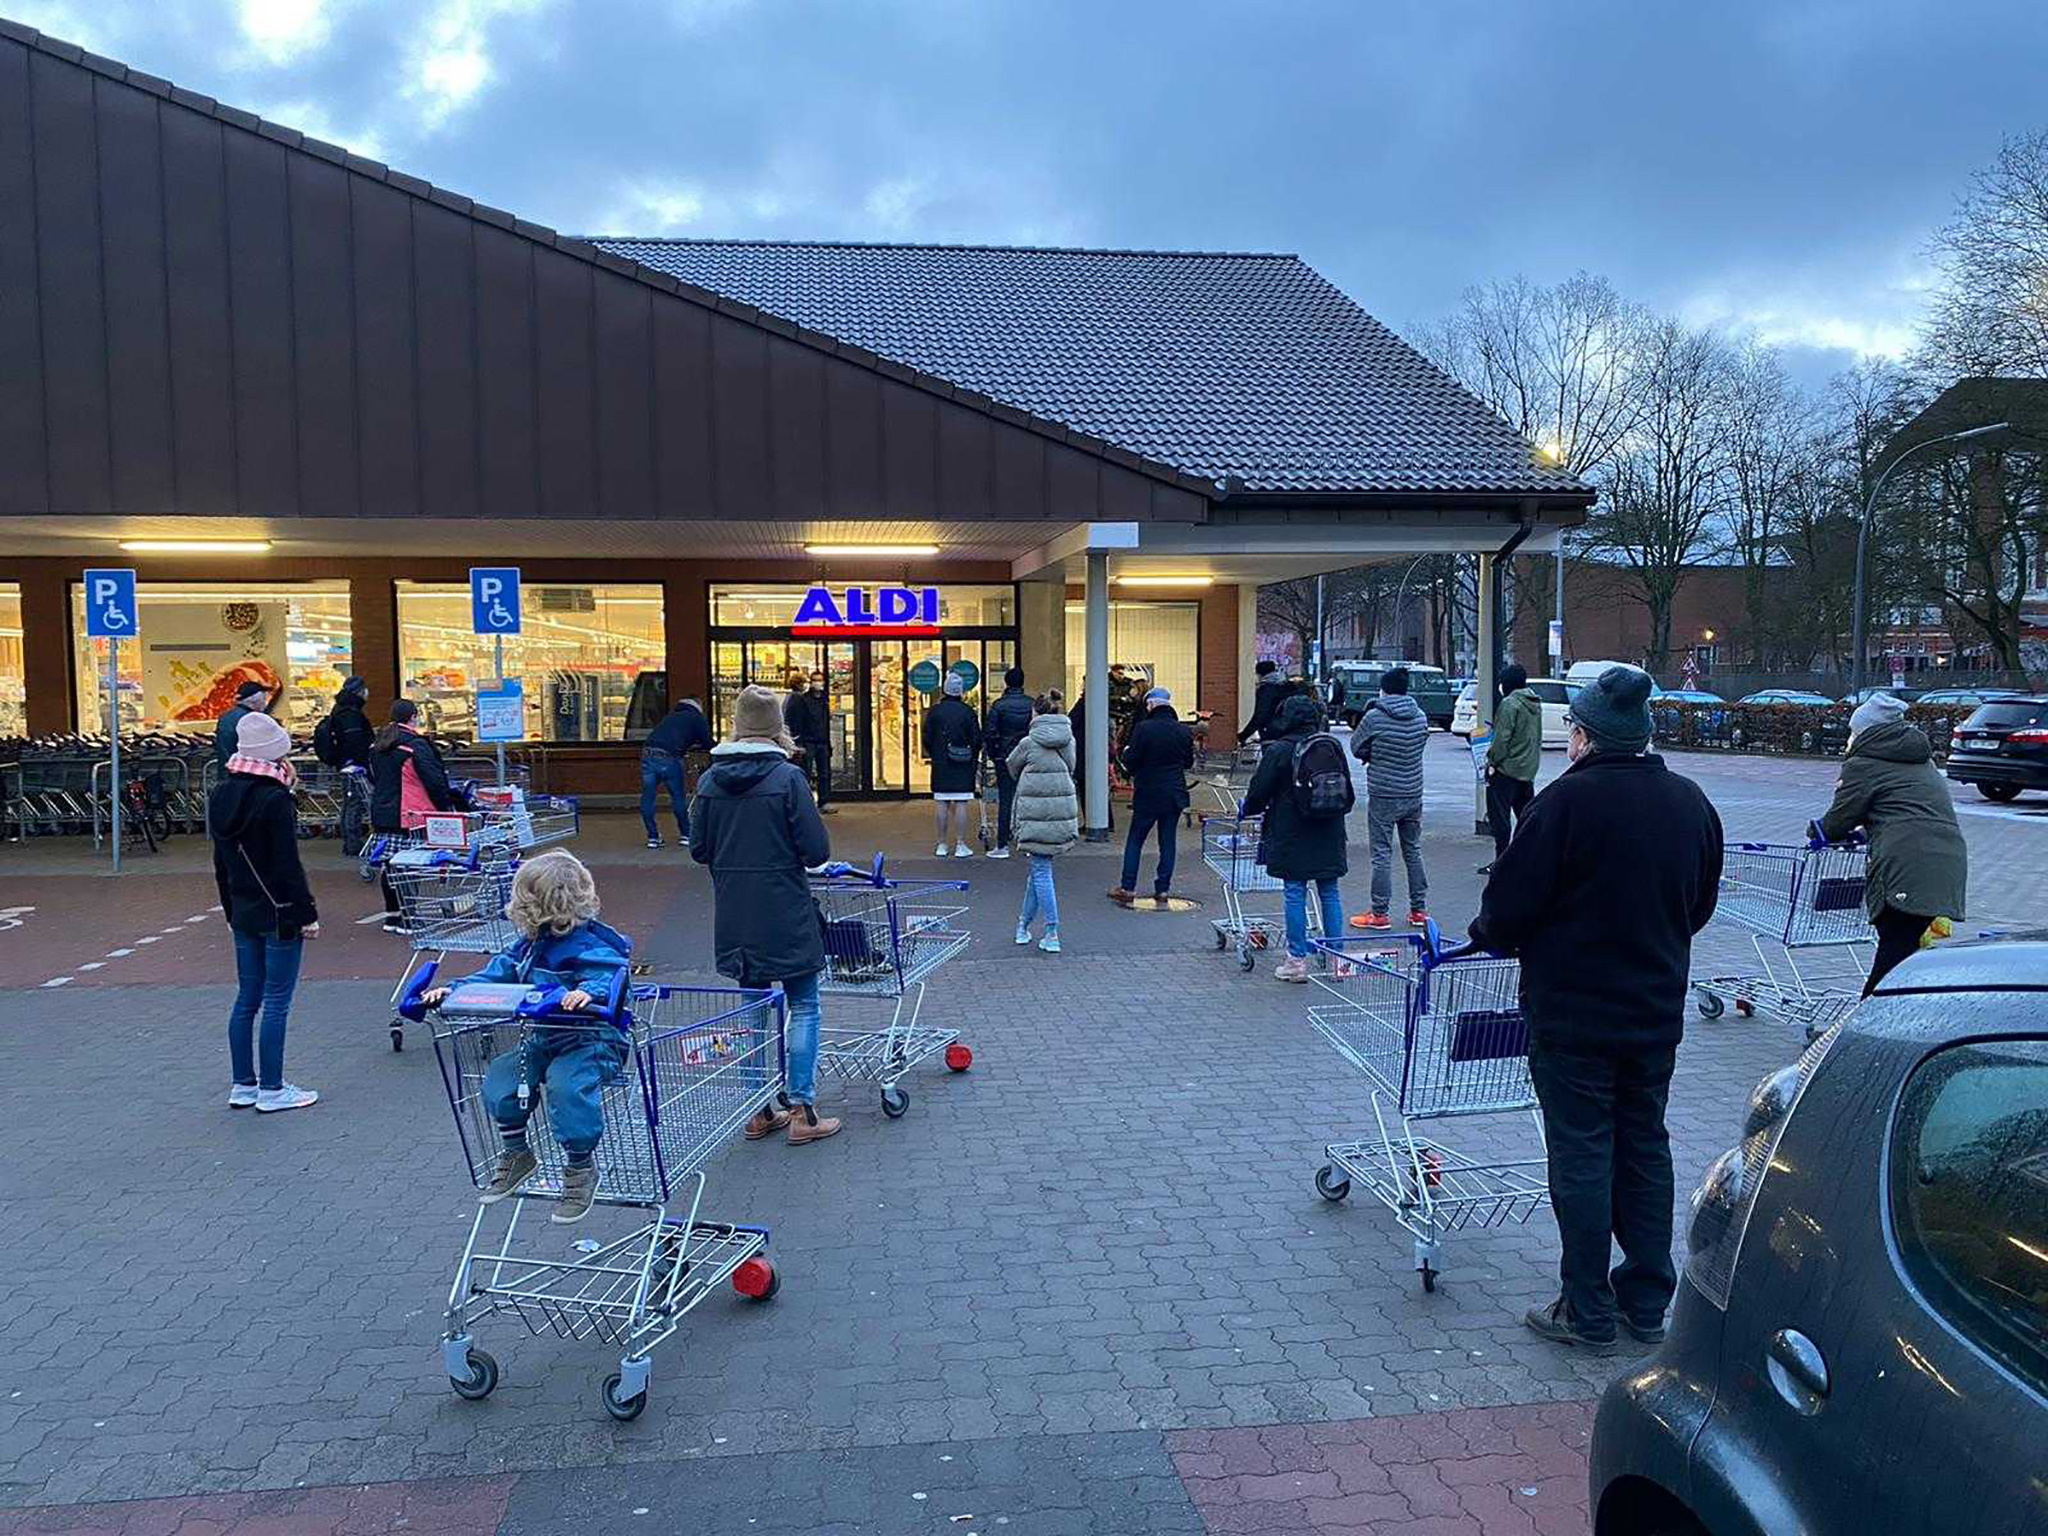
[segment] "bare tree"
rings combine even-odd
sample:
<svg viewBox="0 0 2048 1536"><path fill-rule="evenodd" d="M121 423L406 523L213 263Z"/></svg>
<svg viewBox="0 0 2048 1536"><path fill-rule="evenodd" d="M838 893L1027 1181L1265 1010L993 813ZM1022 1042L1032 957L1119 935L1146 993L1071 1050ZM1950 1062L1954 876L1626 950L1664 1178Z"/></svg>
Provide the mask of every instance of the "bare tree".
<svg viewBox="0 0 2048 1536"><path fill-rule="evenodd" d="M1295 637L1302 666L1306 667L1316 630L1317 610L1316 581L1313 577L1290 579L1263 585L1258 589L1258 619L1261 627L1282 632Z"/></svg>
<svg viewBox="0 0 2048 1536"><path fill-rule="evenodd" d="M1935 238L1932 251L1943 272L1924 337L1928 355L1947 376L1994 374L2048 375L2048 129L2006 140L1993 163L1973 176L1969 190L1960 198L1955 218Z"/></svg>
<svg viewBox="0 0 2048 1536"><path fill-rule="evenodd" d="M1729 464L1732 498L1728 527L1730 549L1740 563L1744 578L1745 623L1741 641L1755 666L1770 666L1773 636L1780 627L1771 597L1771 570L1782 567L1787 504L1813 470L1814 439L1811 404L1791 385L1775 351L1751 339L1740 348L1733 361L1730 400Z"/></svg>
<svg viewBox="0 0 2048 1536"><path fill-rule="evenodd" d="M2048 472L2040 452L1998 448L1936 460L1900 478L1909 480L1901 495L1888 494L1885 517L1910 587L1924 601L1941 607L1962 650L1973 639L1987 651L1991 668L2003 672L2014 686L2025 686L2022 604L2028 584L2031 549L2048 536Z"/></svg>

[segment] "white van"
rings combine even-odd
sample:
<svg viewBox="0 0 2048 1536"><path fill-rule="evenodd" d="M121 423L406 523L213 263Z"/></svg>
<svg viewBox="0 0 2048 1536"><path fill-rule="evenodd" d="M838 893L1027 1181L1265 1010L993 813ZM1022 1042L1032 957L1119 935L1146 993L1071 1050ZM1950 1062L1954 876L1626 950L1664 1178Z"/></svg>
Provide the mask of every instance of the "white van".
<svg viewBox="0 0 2048 1536"><path fill-rule="evenodd" d="M1566 672L1564 681L1580 685L1591 684L1609 668L1618 665L1636 665L1612 660L1590 660L1571 663Z"/></svg>

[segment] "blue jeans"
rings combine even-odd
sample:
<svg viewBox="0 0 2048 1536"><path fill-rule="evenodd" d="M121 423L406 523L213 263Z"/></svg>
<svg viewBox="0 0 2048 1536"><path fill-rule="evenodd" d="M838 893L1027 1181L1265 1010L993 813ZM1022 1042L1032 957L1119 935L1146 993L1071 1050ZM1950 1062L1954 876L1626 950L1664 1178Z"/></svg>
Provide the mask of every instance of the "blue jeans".
<svg viewBox="0 0 2048 1536"><path fill-rule="evenodd" d="M787 1037L786 1096L791 1103L810 1105L815 1103L821 1020L820 991L821 973L814 972L806 976L786 979L780 983L787 1005Z"/></svg>
<svg viewBox="0 0 2048 1536"><path fill-rule="evenodd" d="M1313 881L1284 880L1283 885L1283 906L1286 943L1289 955L1296 958L1306 958L1310 953L1307 912L1308 886L1315 885L1321 911L1323 937L1334 939L1344 934L1345 919L1338 879L1330 878Z"/></svg>
<svg viewBox="0 0 2048 1536"><path fill-rule="evenodd" d="M681 759L667 752L643 751L640 764L641 788L639 810L649 840L660 837L656 817L659 789L666 784L677 822L678 840L686 840L688 833L688 797L684 765Z"/></svg>
<svg viewBox="0 0 2048 1536"><path fill-rule="evenodd" d="M1029 875L1018 924L1020 931L1028 929L1036 916L1043 914L1045 933L1057 934L1059 920L1052 857L1038 854L1028 854Z"/></svg>
<svg viewBox="0 0 2048 1536"><path fill-rule="evenodd" d="M1155 894L1163 896L1170 891L1176 862L1178 829L1182 812L1178 806L1146 806L1141 808L1134 802L1131 822L1127 833L1120 884L1120 890L1135 891L1143 845L1153 828L1157 827L1159 852L1154 884Z"/></svg>
<svg viewBox="0 0 2048 1536"><path fill-rule="evenodd" d="M233 933L239 986L227 1025L233 1078L236 1085L274 1089L282 1086L284 1046L288 1013L299 975L304 939L281 940L273 934L249 934L237 930ZM264 1016L260 1044L260 1078L252 1038L259 1006Z"/></svg>
<svg viewBox="0 0 2048 1536"><path fill-rule="evenodd" d="M483 1087L484 1104L501 1131L523 1130L541 1093L545 1091L550 1128L565 1153L586 1157L595 1150L605 1130L601 1091L618 1076L628 1054L625 1039L614 1030L541 1027L518 1049L501 1054L489 1063ZM518 1090L523 1077L530 1089L526 1106L520 1106Z"/></svg>

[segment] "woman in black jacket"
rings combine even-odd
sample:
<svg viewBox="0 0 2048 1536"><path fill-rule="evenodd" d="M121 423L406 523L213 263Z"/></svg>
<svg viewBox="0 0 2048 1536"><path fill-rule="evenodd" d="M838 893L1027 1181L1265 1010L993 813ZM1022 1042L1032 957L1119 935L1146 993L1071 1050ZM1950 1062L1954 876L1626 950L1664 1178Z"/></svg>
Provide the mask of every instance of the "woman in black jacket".
<svg viewBox="0 0 2048 1536"><path fill-rule="evenodd" d="M982 737L980 722L973 708L964 703L965 679L950 670L944 679L944 696L928 709L922 727L922 746L930 764L931 784L937 812L938 841L936 855L947 856L949 823L953 825L952 856L970 858L972 851L966 840L968 803L974 799Z"/></svg>
<svg viewBox="0 0 2048 1536"><path fill-rule="evenodd" d="M284 1044L288 1014L299 973L305 938L319 935L317 911L299 853L289 733L269 715L249 713L237 725L237 751L227 760L225 775L209 796L208 822L213 840L214 871L221 904L233 934L239 986L228 1024L232 1071L230 1108L252 1107L263 1113L308 1107L319 1095L283 1079ZM252 1039L259 1007L263 1016L260 1043Z"/></svg>
<svg viewBox="0 0 2048 1536"><path fill-rule="evenodd" d="M403 697L392 703L388 722L379 732L371 750L371 825L374 832L390 834L418 830L430 813L461 810L461 802L451 786L436 746L415 724L418 706ZM388 862L381 882L386 914L385 931L404 932L397 899L388 879Z"/></svg>
<svg viewBox="0 0 2048 1536"><path fill-rule="evenodd" d="M1347 823L1344 815L1311 816L1298 801L1296 787L1296 747L1324 731L1322 708L1313 696L1297 695L1283 699L1273 713L1259 762L1243 803L1243 815L1263 815L1259 859L1271 876L1283 882L1283 909L1288 957L1275 968L1275 979L1304 984L1309 978L1307 916L1308 886L1315 885L1325 937L1342 936L1345 923L1339 881L1348 872ZM1340 748L1334 754L1335 766L1348 775L1348 763ZM1324 742L1318 750L1328 754L1334 743Z"/></svg>

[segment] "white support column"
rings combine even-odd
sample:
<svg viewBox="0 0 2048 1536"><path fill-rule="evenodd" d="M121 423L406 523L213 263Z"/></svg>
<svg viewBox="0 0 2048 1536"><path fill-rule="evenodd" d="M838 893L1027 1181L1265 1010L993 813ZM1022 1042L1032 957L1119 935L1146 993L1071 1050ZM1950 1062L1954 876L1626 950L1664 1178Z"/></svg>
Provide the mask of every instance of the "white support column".
<svg viewBox="0 0 2048 1536"><path fill-rule="evenodd" d="M1108 839L1110 717L1108 707L1109 596L1106 552L1091 551L1086 556L1085 609L1085 758L1082 766L1085 782L1083 836L1086 841L1103 842Z"/></svg>
<svg viewBox="0 0 2048 1536"><path fill-rule="evenodd" d="M1488 552L1478 555L1478 574L1476 586L1477 650L1475 680L1478 731L1490 731L1493 725L1497 687L1494 590L1497 579L1495 557ZM1485 836L1490 830L1486 809L1484 782L1475 775L1474 794L1475 832Z"/></svg>

